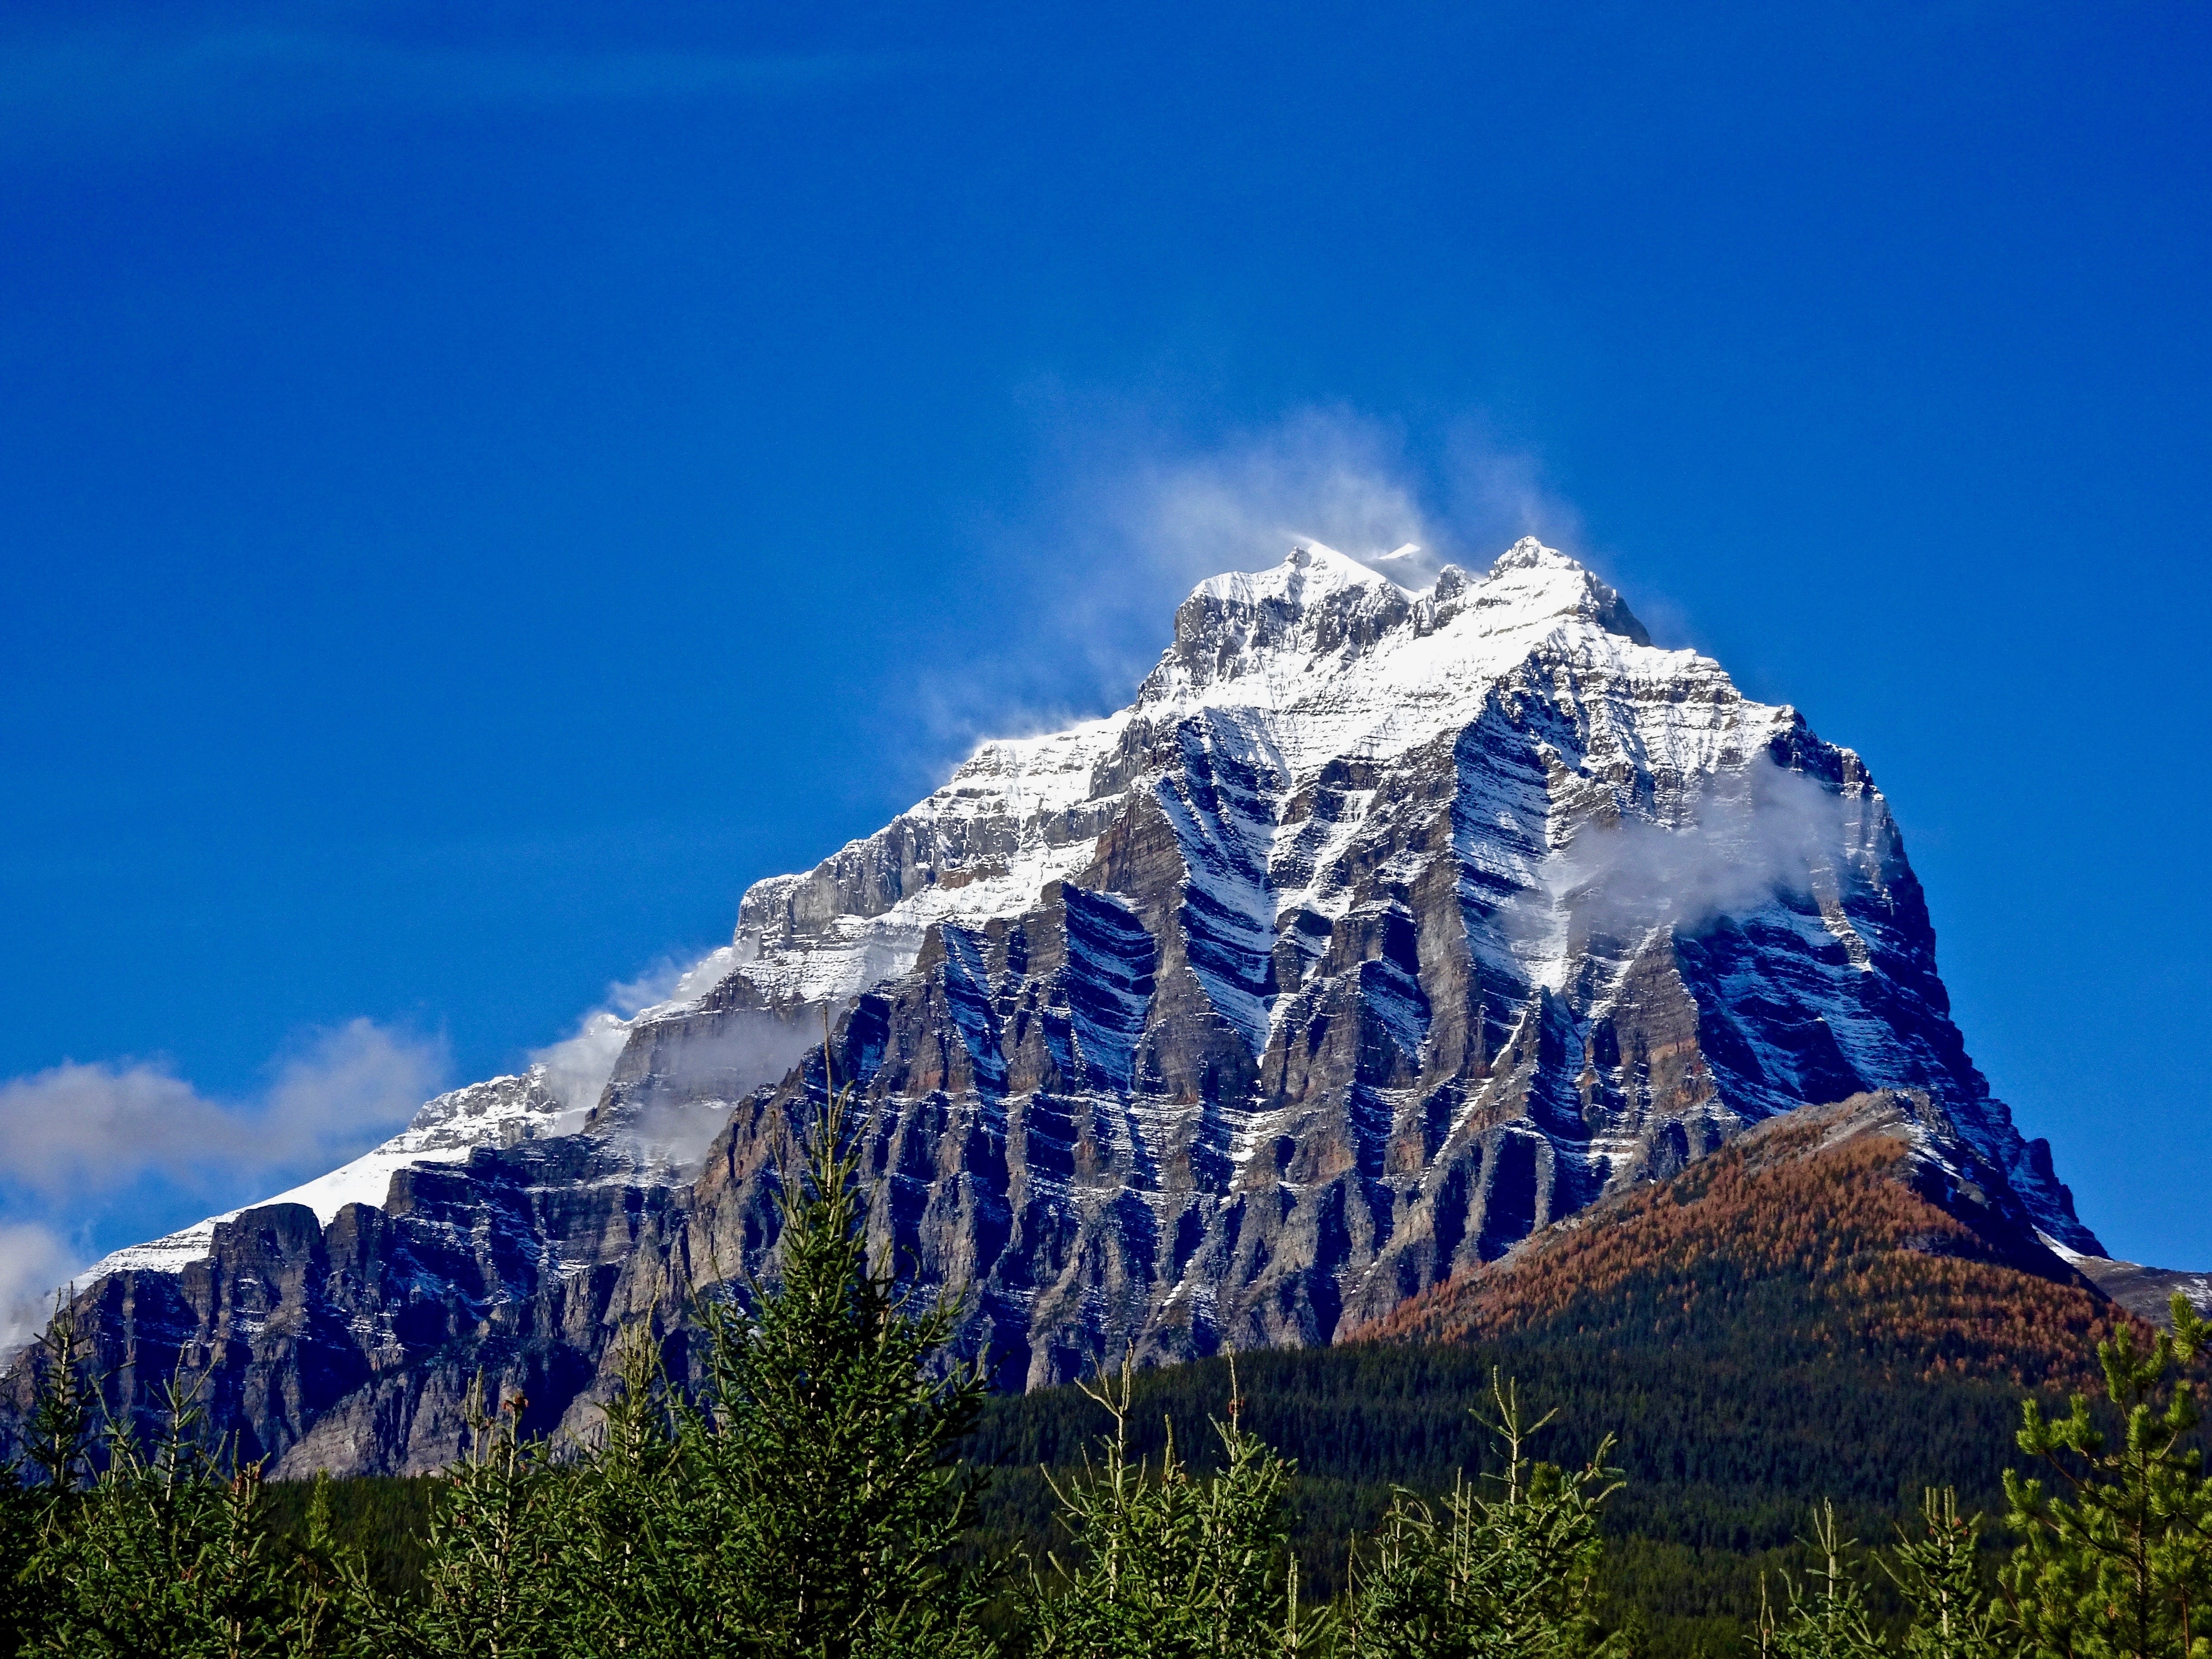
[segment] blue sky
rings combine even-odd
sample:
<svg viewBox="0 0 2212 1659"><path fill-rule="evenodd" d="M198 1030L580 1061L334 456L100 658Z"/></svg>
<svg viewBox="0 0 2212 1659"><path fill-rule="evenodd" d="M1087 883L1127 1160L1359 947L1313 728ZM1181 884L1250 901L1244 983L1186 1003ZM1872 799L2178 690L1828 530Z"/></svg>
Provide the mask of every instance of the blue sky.
<svg viewBox="0 0 2212 1659"><path fill-rule="evenodd" d="M1190 580L1279 552L1244 532L1286 522L1349 548L1406 526L1468 560L1531 528L1607 573L1653 627L1865 755L1905 829L1970 1048L2122 1255L2211 1266L2212 1084L2198 1064L2212 933L2205 662L2212 14L2179 3L2100 5L990 7L13 6L0 24L0 665L8 811L0 817L0 1109L16 1113L0 1179L0 1246L21 1279L263 1193L377 1134L425 1088L510 1068L629 981L721 940L749 881L811 862L931 788L977 737L1124 702ZM1236 509L1170 532L1158 510L1194 480ZM80 1140L20 1122L66 1097ZM283 1131L325 1089L334 1128Z"/></svg>

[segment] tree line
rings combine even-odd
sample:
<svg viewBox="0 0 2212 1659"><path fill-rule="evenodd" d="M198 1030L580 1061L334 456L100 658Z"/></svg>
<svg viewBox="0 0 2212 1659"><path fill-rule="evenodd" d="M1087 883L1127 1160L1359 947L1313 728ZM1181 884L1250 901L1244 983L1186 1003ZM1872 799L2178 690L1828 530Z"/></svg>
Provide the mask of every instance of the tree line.
<svg viewBox="0 0 2212 1659"><path fill-rule="evenodd" d="M1078 1469L1045 1477L1054 1533L1006 1558L968 1548L984 1473L960 1461L988 1391L981 1368L950 1358L952 1312L868 1267L863 1192L834 1099L793 1162L774 1282L702 1304L704 1385L675 1388L642 1331L619 1349L617 1385L584 1443L558 1446L521 1434L520 1396L472 1398L470 1450L434 1483L413 1584L396 1592L335 1529L329 1482L317 1481L296 1526L281 1492L211 1441L192 1389L173 1384L157 1435L107 1419L66 1309L40 1339L40 1388L11 1477L0 1481L0 1656L99 1656L105 1659L671 1659L705 1655L847 1659L1326 1656L1334 1659L1632 1659L1642 1632L1608 1601L1601 1520L1622 1485L1610 1438L1568 1466L1540 1460L1517 1387L1492 1374L1482 1421L1502 1455L1495 1471L1420 1492L1401 1489L1351 1546L1324 1595L1302 1587L1287 1500L1293 1466L1255 1431L1234 1370L1203 1448L1145 1436L1131 1365L1084 1389L1107 1427ZM2212 1486L2203 1468L2196 1382L2212 1331L2177 1297L2172 1331L2143 1340L2127 1325L2098 1345L2106 1400L2078 1395L2057 1415L2029 1401L2014 1438L2033 1472L2005 1474L2003 1522L2015 1546L1993 1573L1984 1521L1936 1490L1887 1547L1861 1551L1828 1507L1810 1521L1811 1570L1765 1580L1749 1622L1759 1659L2212 1659Z"/></svg>

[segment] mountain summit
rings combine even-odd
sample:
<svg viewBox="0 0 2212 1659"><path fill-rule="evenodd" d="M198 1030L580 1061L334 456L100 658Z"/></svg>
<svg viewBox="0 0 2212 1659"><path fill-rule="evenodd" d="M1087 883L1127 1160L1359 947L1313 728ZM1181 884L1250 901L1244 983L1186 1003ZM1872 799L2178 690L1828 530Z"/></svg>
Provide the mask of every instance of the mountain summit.
<svg viewBox="0 0 2212 1659"><path fill-rule="evenodd" d="M694 969L677 998L611 1030L606 1075L498 1079L431 1102L404 1136L296 1194L112 1258L79 1301L129 1393L167 1376L173 1358L211 1372L219 1416L281 1468L419 1469L453 1455L468 1381L479 1368L513 1379L544 1427L584 1409L615 1333L635 1321L674 1322L702 1287L773 1264L776 1156L832 1081L854 1086L878 1258L963 1297L963 1338L1011 1387L1071 1379L1131 1344L1148 1360L1265 1344L1323 1344L1604 1200L1674 1176L1768 1118L1880 1093L1927 1191L1951 1195L2001 1257L2075 1283L2069 1260L2102 1258L2039 1141L2024 1140L1968 1057L1936 970L1928 911L1887 806L1857 756L1819 739L1794 709L1747 701L1710 659L1656 647L1616 592L1571 558L1524 538L1480 576L1448 566L1421 592L1313 543L1269 570L1206 580L1177 610L1173 641L1126 710L1042 737L984 744L935 793L807 872L759 882L743 896L733 943Z"/></svg>

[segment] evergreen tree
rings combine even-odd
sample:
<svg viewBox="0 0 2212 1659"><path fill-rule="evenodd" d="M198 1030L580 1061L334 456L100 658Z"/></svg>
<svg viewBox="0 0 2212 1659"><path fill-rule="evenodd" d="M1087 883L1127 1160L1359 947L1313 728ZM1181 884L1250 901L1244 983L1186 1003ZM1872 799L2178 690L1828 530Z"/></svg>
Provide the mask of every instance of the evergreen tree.
<svg viewBox="0 0 2212 1659"><path fill-rule="evenodd" d="M58 1294L54 1312L30 1358L37 1388L22 1435L24 1456L0 1468L0 1656L34 1652L49 1626L54 1598L46 1580L52 1544L73 1510L75 1490L91 1473L88 1455L97 1398L84 1371L87 1344L79 1333L74 1310Z"/></svg>
<svg viewBox="0 0 2212 1659"><path fill-rule="evenodd" d="M122 1659L270 1659L314 1651L303 1638L321 1612L319 1598L304 1597L270 1532L259 1464L233 1465L203 1444L204 1414L196 1390L173 1381L165 1389L163 1434L149 1453L142 1449L127 1425L111 1424L105 1437L105 1462L88 1490L75 1499L57 1495L35 1571L46 1626L29 1651L69 1659L105 1655Z"/></svg>
<svg viewBox="0 0 2212 1659"><path fill-rule="evenodd" d="M1603 1635L1595 1611L1601 1506L1619 1484L1606 1460L1613 1443L1607 1437L1585 1468L1570 1472L1529 1457L1527 1444L1555 1415L1524 1425L1516 1385L1501 1383L1493 1370L1491 1392L1496 1417L1486 1425L1503 1443L1506 1464L1493 1498L1459 1480L1437 1507L1401 1489L1363 1562L1355 1553L1341 1638L1341 1650L1362 1659L1566 1659L1626 1651L1626 1634Z"/></svg>
<svg viewBox="0 0 2212 1659"><path fill-rule="evenodd" d="M321 1659L346 1653L354 1646L356 1613L353 1586L363 1569L357 1555L341 1547L332 1530L330 1476L319 1471L313 1479L305 1531L296 1540L289 1540L286 1574L292 1602L292 1617L286 1651L289 1659Z"/></svg>
<svg viewBox="0 0 2212 1659"><path fill-rule="evenodd" d="M40 1596L33 1577L42 1518L40 1498L25 1486L21 1464L13 1461L0 1468L0 1659L15 1659L37 1634Z"/></svg>
<svg viewBox="0 0 2212 1659"><path fill-rule="evenodd" d="M1843 1537L1831 1502L1814 1514L1812 1537L1804 1540L1815 1559L1802 1582L1784 1572L1788 1607L1778 1618L1772 1610L1763 1578L1759 1617L1754 1637L1761 1659L1880 1659L1887 1646L1875 1626L1850 1554L1857 1540Z"/></svg>
<svg viewBox="0 0 2212 1659"><path fill-rule="evenodd" d="M1127 1427L1134 1381L1133 1360L1126 1359L1118 1378L1083 1386L1114 1419L1114 1432L1102 1445L1103 1465L1087 1480L1053 1486L1074 1551L1072 1565L1049 1557L1054 1583L1032 1572L1027 1613L1032 1652L1080 1659L1185 1659L1204 1655L1288 1655L1301 1652L1295 1563L1286 1557L1282 1500L1291 1466L1243 1429L1232 1365L1229 1420L1212 1425L1222 1441L1225 1466L1211 1478L1200 1478L1176 1454L1171 1435L1157 1474L1127 1455Z"/></svg>
<svg viewBox="0 0 2212 1659"><path fill-rule="evenodd" d="M2021 1644L1984 1581L1978 1554L1982 1517L1960 1518L1954 1491L1924 1492L1918 1536L1899 1531L1899 1540L1883 1565L1911 1607L1913 1618L1902 1643L1906 1659L2014 1659Z"/></svg>
<svg viewBox="0 0 2212 1659"><path fill-rule="evenodd" d="M561 1474L568 1488L562 1508L567 1522L559 1570L563 1584L562 1650L573 1654L632 1656L642 1659L698 1653L717 1632L706 1567L713 1541L696 1523L700 1516L698 1440L707 1425L671 1389L651 1333L642 1328L623 1338L617 1356L617 1382L593 1444Z"/></svg>
<svg viewBox="0 0 2212 1659"><path fill-rule="evenodd" d="M518 1422L527 1401L514 1394L488 1411L480 1376L471 1389L467 1409L471 1437L469 1455L448 1472L431 1511L422 1595L410 1604L392 1604L374 1593L358 1561L348 1565L350 1600L366 1650L383 1659L555 1659L562 1652L559 1629L574 1610L557 1567L564 1517L562 1479L549 1462L544 1444L521 1439Z"/></svg>
<svg viewBox="0 0 2212 1659"><path fill-rule="evenodd" d="M704 1310L711 1347L712 1399L692 1440L699 1492L681 1523L696 1553L711 1610L707 1634L737 1652L805 1659L848 1659L848 1656L948 1655L981 1647L975 1587L940 1559L962 1533L975 1480L955 1468L955 1455L988 1388L981 1363L937 1370L950 1348L956 1308L910 1293L868 1264L859 1150L844 1143L849 1091L831 1092L783 1186L774 1285L751 1286L748 1311L719 1301Z"/></svg>
<svg viewBox="0 0 2212 1659"><path fill-rule="evenodd" d="M2212 1482L2205 1477L2196 1388L2183 1372L2212 1349L2212 1329L2178 1292L2171 1305L2172 1328L2143 1349L2124 1324L2098 1346L2109 1402L2121 1418L2118 1444L2100 1427L2087 1395L2073 1395L2068 1417L2047 1420L2035 1401L2027 1402L2017 1443L2021 1451L2042 1460L2055 1482L2007 1472L2008 1525L2026 1537L2001 1579L2014 1622L2034 1652L2063 1659L2212 1659Z"/></svg>
<svg viewBox="0 0 2212 1659"><path fill-rule="evenodd" d="M33 1364L38 1383L24 1437L27 1454L40 1484L55 1496L74 1490L91 1474L90 1448L100 1407L100 1396L86 1370L90 1352L89 1338L80 1331L75 1310L58 1293L53 1315L37 1341Z"/></svg>

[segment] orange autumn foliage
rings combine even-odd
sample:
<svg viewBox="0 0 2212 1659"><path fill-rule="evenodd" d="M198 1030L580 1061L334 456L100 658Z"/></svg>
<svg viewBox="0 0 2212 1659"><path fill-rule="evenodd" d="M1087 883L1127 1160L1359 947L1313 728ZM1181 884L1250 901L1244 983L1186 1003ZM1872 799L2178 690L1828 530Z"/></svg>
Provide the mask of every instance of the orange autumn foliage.
<svg viewBox="0 0 2212 1659"><path fill-rule="evenodd" d="M1981 1377L2064 1389L2094 1386L2094 1347L2122 1322L2138 1322L2052 1260L2048 1278L2007 1263L2001 1250L1912 1185L1923 1176L1906 1141L1887 1133L1857 1133L1828 1145L1837 1116L1833 1109L1779 1119L1696 1164L1671 1182L1637 1190L1536 1235L1508 1256L1419 1295L1359 1334L1369 1338L1471 1341L1547 1329L1646 1343L1692 1344L1747 1327L1924 1377Z"/></svg>

